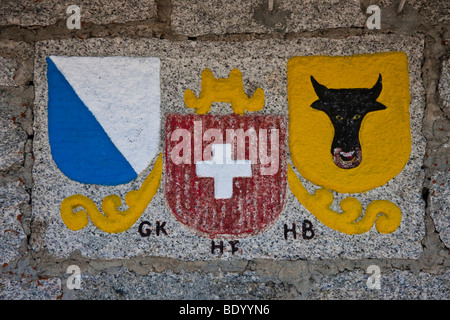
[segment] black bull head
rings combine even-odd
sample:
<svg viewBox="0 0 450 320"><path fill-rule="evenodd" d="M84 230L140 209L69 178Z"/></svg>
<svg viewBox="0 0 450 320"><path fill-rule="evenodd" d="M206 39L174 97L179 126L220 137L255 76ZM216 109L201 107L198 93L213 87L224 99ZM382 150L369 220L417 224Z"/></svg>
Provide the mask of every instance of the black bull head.
<svg viewBox="0 0 450 320"><path fill-rule="evenodd" d="M359 133L362 121L367 113L386 109L386 106L376 101L382 90L382 78L380 74L376 84L371 88L337 89L329 89L325 86L318 83L311 75L311 81L315 91L319 99L311 104L312 108L325 112L333 124L335 132L333 141L331 145L331 152L333 156L334 163L339 167L345 169L355 168L361 163L362 159L361 145L359 139Z"/></svg>

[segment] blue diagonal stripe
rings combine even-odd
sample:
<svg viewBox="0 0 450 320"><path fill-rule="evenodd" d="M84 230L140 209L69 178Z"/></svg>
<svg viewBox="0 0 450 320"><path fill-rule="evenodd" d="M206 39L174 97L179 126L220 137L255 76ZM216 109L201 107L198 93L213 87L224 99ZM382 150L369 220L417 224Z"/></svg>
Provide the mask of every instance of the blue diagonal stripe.
<svg viewBox="0 0 450 320"><path fill-rule="evenodd" d="M59 169L70 179L87 184L116 185L129 182L137 178L137 174L128 162L112 142L93 114L81 100L69 83L50 58L47 58L48 100L48 123L49 139L52 156Z"/></svg>

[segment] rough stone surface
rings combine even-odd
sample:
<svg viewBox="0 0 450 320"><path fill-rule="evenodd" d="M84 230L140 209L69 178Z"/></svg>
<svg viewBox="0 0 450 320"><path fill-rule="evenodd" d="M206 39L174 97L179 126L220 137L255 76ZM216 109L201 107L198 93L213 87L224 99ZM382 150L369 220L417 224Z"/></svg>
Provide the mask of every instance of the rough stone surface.
<svg viewBox="0 0 450 320"><path fill-rule="evenodd" d="M46 278L36 279L28 279L24 277L19 280L0 275L0 299L5 300L53 300L60 299L62 295L61 282L60 278L44 279Z"/></svg>
<svg viewBox="0 0 450 320"><path fill-rule="evenodd" d="M33 119L31 107L33 99L33 87L22 87L4 87L0 88L0 117L14 133L19 126L28 135L33 135ZM7 156L11 156L8 153Z"/></svg>
<svg viewBox="0 0 450 320"><path fill-rule="evenodd" d="M365 18L360 8L358 1L329 0L325 1L275 1L273 11L268 11L268 0L245 0L238 3L222 0L207 1L201 0L191 1L173 0L172 24L176 32L188 36L197 36L209 34L256 33L269 33L285 31L290 32L297 32L305 30L311 30L344 27L364 26Z"/></svg>
<svg viewBox="0 0 450 320"><path fill-rule="evenodd" d="M15 184L8 184L0 183L0 190L0 239L1 243L0 250L0 264L8 263L18 255L19 248L24 240L26 240L26 235L21 224L22 215L20 209L21 205L28 203L29 199L29 195L25 190L24 186L19 181Z"/></svg>
<svg viewBox="0 0 450 320"><path fill-rule="evenodd" d="M80 7L81 11L81 21L97 24L120 23L150 19L156 17L156 4L154 0L133 0L129 1L123 0L114 0L106 2L97 0L93 1L84 0L75 2L70 0L59 1L45 0L39 1L17 0L5 0L0 3L0 25L41 26L51 25L55 23L59 20L67 20L71 14L66 13L67 8L71 5L76 5Z"/></svg>
<svg viewBox="0 0 450 320"><path fill-rule="evenodd" d="M398 13L400 1L390 0L361 0L361 5L365 13L368 6L373 5L378 5L381 10L381 29L384 30L394 29L401 33L413 33L417 28L421 27L428 28L439 24L448 22L450 19L450 5L448 1L444 0L414 0L406 1L401 11Z"/></svg>
<svg viewBox="0 0 450 320"><path fill-rule="evenodd" d="M386 51L406 51L410 63L412 150L411 156L402 173L382 187L357 196L365 207L374 199L388 199L398 204L403 212L403 220L400 228L394 233L386 236L372 230L365 234L353 237L338 232L324 226L305 210L288 190L284 209L275 223L261 234L252 237L239 239L242 250L239 254L240 258L307 259L384 257L418 258L422 250L420 242L424 234L423 219L424 202L421 197L421 182L424 176L421 168L424 151L424 140L420 130L424 100L420 76L420 67L422 40L418 38L390 36L367 36L336 40L315 38L289 41L263 40L231 43L215 42L176 42L144 39L140 40L104 39L52 41L38 42L36 49L37 53L35 74L36 98L34 154L36 158L33 171L34 180L33 193L33 214L34 232L31 239L33 250L39 251L44 247L58 257L66 257L75 250L79 250L85 257L106 259L129 258L140 255L152 255L191 260L216 259L216 255L210 255L211 240L197 235L174 219L165 202L163 184L145 212L132 228L122 234L107 234L90 225L82 230L75 232L68 230L60 218L59 205L64 198L77 193L89 196L98 206L106 195L115 193L123 197L126 192L138 187L147 173L131 183L112 188L77 184L71 181L60 172L52 160L47 137L47 90L45 57L52 55L123 55L156 56L161 57L161 114L193 112L184 107L183 94L187 88L200 93L200 74L203 69L210 68L216 77L227 77L232 68L238 67L243 74L245 87L250 94L258 87L265 88L266 106L262 113L287 115L288 109L286 98L286 65L289 58L296 55L322 54L345 55ZM293 239L285 240L283 235L284 225L300 224L305 218L312 221L316 235L313 240ZM142 238L137 231L138 224L144 220L153 221L165 221L170 236ZM211 113L226 114L232 112L227 104L218 104ZM335 194L334 210L340 210L336 206L345 195ZM226 250L221 259L232 259L230 252ZM310 192L318 187L305 182ZM162 137L159 151L164 150Z"/></svg>
<svg viewBox="0 0 450 320"><path fill-rule="evenodd" d="M446 59L442 64L442 72L441 77L439 83L439 92L441 97L443 101L444 107L449 108L450 108L450 89L449 91L450 85L450 59Z"/></svg>
<svg viewBox="0 0 450 320"><path fill-rule="evenodd" d="M4 59L6 58L0 56L0 85L5 86L10 86L15 84L15 83L14 79L17 68L17 63L15 60L11 59Z"/></svg>
<svg viewBox="0 0 450 320"><path fill-rule="evenodd" d="M450 278L448 272L441 275L436 275L428 273L421 273L417 274L409 271L389 270L384 271L380 269L380 289L369 289L367 283L369 277L373 275L373 272L367 273L362 270L356 270L358 271L344 272L338 275L323 277L312 287L311 292L307 299L332 300L447 300L450 294Z"/></svg>
<svg viewBox="0 0 450 320"><path fill-rule="evenodd" d="M25 85L32 80L32 70L33 52L34 54L33 46L23 41L14 41L9 40L5 41L0 41L0 86L16 86Z"/></svg>
<svg viewBox="0 0 450 320"><path fill-rule="evenodd" d="M422 21L429 24L433 25L437 25L440 23L448 23L450 20L450 3L445 0L434 0L430 1L424 0L416 0L411 2L410 6L411 4L419 12L422 17Z"/></svg>
<svg viewBox="0 0 450 320"><path fill-rule="evenodd" d="M261 277L254 272L246 272L242 274L225 272L220 272L207 274L196 272L183 272L175 273L171 271L153 272L147 275L141 276L124 268L114 268L106 272L98 272L94 274L81 274L81 290L73 290L65 289L64 299L109 299L117 300L121 299L132 300L217 300L244 299L244 300L261 299L294 298L297 294L294 286L290 284L261 281ZM82 290L87 286L90 290Z"/></svg>
<svg viewBox="0 0 450 320"><path fill-rule="evenodd" d="M450 147L449 139L450 137L450 123L449 119L445 117L433 119L433 139L430 143L430 148L432 153L427 162L431 172L428 185L429 187L429 210L435 226L440 238L448 248L450 245L450 213L449 175ZM439 97L436 109L441 111L445 115L450 114L450 59L445 59L441 66L441 75L438 82L438 89Z"/></svg>
<svg viewBox="0 0 450 320"><path fill-rule="evenodd" d="M441 239L445 244L446 246L450 248L450 176L447 172L438 171L431 177L430 199L429 203L430 209L430 214L434 221L436 229Z"/></svg>
<svg viewBox="0 0 450 320"><path fill-rule="evenodd" d="M3 156L0 160L0 170L4 170L8 168L12 165L18 163L23 162L24 158L24 147L26 140L26 134L18 126L14 124L12 120L0 118L0 152Z"/></svg>

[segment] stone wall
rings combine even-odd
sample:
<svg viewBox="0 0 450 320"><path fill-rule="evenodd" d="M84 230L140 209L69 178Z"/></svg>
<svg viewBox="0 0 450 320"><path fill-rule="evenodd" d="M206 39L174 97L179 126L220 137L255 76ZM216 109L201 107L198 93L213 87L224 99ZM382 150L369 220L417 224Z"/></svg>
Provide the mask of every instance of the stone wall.
<svg viewBox="0 0 450 320"><path fill-rule="evenodd" d="M274 1L273 10L268 11L268 0L210 1L153 0L65 1L4 0L0 4L0 209L2 215L0 222L0 299L449 299L450 195L449 183L450 83L450 3L444 0L409 0L398 14L399 1L381 0ZM402 50L408 54L411 101L412 154L404 172L391 183L361 197L361 201L391 197L402 204L403 218L401 228L391 235L380 235L374 229L364 235L347 236L323 226L300 205L288 189L282 216L266 234L241 240L241 250L236 254L213 255L209 253L211 239L196 236L166 217L163 183L145 214L125 235L104 234L93 226L76 232L67 229L59 218L60 200L76 192L87 192L97 203L112 190L80 186L60 176L51 160L46 134L47 83L45 58L51 55L82 56L157 56L161 58L161 108L163 116L183 109L183 91L190 87L196 94L200 92L200 72L206 68L212 68L216 77L227 77L233 66L243 71L245 89L252 93L261 85L266 86L268 106L263 113L288 116L286 81L286 63L289 57L315 55L348 55ZM311 242L283 238L283 226L310 219L315 227L315 239ZM136 230L140 220L152 222L166 218L169 236L142 238ZM81 29L68 29L66 22L70 15L65 11L70 4L81 7ZM367 29L368 5L378 5L381 9L381 29ZM369 289L367 268L376 265L381 271L381 289ZM70 289L67 285L70 265L78 266L81 273L81 289ZM216 115L231 112L226 104L216 104ZM113 191L123 195L130 189L128 185ZM161 132L160 151L164 150L164 136Z"/></svg>

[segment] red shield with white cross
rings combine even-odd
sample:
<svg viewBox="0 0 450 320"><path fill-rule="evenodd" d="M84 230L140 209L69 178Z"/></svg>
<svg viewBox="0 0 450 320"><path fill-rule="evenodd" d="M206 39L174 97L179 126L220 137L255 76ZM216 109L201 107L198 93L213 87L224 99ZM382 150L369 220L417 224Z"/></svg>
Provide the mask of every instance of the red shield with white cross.
<svg viewBox="0 0 450 320"><path fill-rule="evenodd" d="M218 116L212 115L189 115L169 114L166 119L165 182L165 193L168 204L176 218L184 224L213 238L217 235L252 235L266 228L277 218L283 207L286 185L286 122L283 117L272 115L243 116L235 115Z"/></svg>

